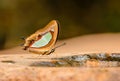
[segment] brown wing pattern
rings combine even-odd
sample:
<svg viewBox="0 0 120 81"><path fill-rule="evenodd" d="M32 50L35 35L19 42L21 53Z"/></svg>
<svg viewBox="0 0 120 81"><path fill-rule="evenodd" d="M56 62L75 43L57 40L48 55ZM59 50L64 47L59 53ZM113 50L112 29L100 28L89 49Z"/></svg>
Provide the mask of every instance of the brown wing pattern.
<svg viewBox="0 0 120 81"><path fill-rule="evenodd" d="M40 29L33 34L29 36L29 37L25 39L24 50L28 50L27 49L31 52L39 54L51 54L49 53L53 52L53 50L55 43L57 39L58 31L58 24L56 20L53 20L47 24L43 29ZM44 34L46 33L49 32L52 34L52 38L50 42L46 45L42 47L38 48L34 48L30 47L32 45L30 44L34 44L32 43L36 41L41 38L38 37L45 35Z"/></svg>

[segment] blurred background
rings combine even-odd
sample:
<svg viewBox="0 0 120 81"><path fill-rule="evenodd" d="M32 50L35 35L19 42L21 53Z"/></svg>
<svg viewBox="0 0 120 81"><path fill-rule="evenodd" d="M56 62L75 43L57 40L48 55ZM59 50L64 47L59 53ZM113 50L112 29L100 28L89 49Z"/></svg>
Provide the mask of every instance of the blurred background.
<svg viewBox="0 0 120 81"><path fill-rule="evenodd" d="M59 20L60 24L60 30L59 39L64 39L77 36L88 34L98 33L113 32L120 32L120 0L0 0L0 50L13 47L25 42L20 39L22 36L26 37L33 33L38 29L42 28L43 27L50 21L54 19L55 19Z"/></svg>

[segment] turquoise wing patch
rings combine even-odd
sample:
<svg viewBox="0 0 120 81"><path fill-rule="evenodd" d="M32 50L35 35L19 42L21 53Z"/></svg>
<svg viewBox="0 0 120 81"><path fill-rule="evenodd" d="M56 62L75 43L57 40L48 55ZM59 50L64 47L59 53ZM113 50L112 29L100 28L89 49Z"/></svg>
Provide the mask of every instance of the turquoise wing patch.
<svg viewBox="0 0 120 81"><path fill-rule="evenodd" d="M42 38L37 41L34 41L36 42L32 44L31 47L34 47L39 48L44 46L48 44L52 38L52 36L50 32L46 33L46 34L42 36Z"/></svg>

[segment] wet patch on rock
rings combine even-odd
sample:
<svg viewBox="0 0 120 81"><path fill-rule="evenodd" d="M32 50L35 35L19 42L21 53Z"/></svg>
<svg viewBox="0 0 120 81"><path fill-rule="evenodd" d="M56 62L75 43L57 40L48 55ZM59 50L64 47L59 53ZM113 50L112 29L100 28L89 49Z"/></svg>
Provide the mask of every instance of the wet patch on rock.
<svg viewBox="0 0 120 81"><path fill-rule="evenodd" d="M40 67L38 66L43 67L119 67L120 65L120 54L118 53L110 53L112 54L105 53L101 53L99 54L96 53L92 54L84 54L69 56L57 58L52 58L48 61L38 61L34 62L31 64L29 65L31 66L35 66Z"/></svg>

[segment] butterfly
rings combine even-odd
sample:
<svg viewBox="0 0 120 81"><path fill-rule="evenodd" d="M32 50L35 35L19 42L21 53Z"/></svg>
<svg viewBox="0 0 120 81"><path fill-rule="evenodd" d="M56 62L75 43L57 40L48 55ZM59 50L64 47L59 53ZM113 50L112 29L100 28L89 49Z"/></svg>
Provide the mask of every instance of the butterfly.
<svg viewBox="0 0 120 81"><path fill-rule="evenodd" d="M48 55L54 52L55 51L55 47L54 47L58 36L59 26L58 21L57 20L53 20L51 21L43 28L38 30L34 33L25 39L25 42L23 46L25 47L22 49L26 50L29 50L31 52L44 55Z"/></svg>

